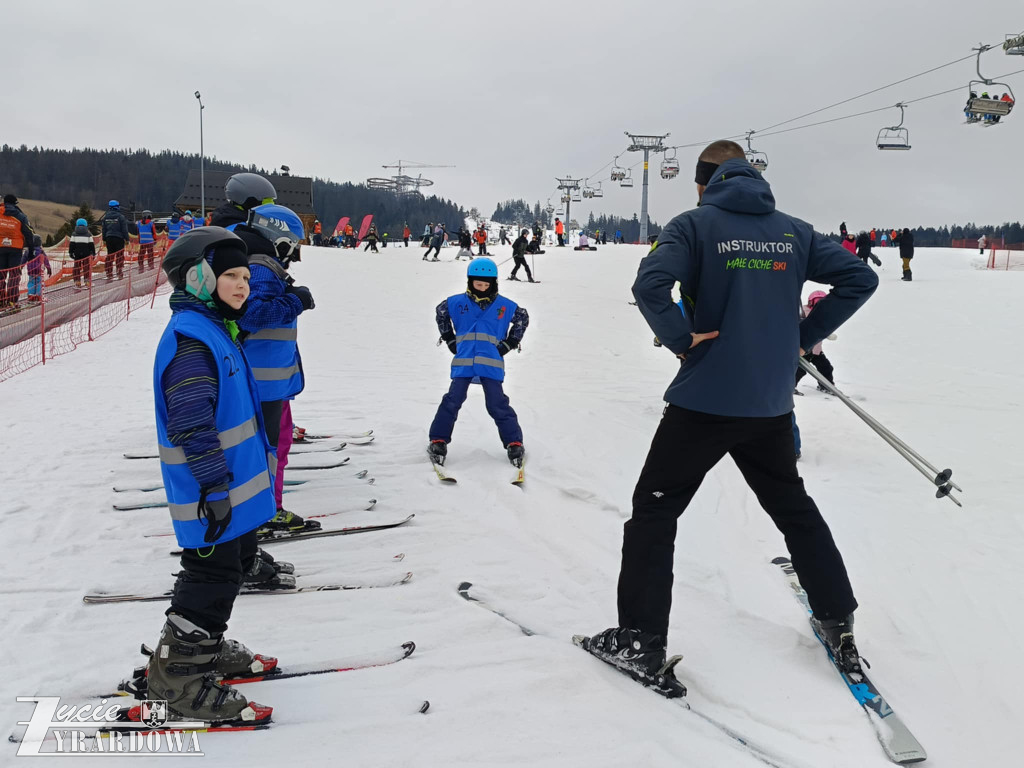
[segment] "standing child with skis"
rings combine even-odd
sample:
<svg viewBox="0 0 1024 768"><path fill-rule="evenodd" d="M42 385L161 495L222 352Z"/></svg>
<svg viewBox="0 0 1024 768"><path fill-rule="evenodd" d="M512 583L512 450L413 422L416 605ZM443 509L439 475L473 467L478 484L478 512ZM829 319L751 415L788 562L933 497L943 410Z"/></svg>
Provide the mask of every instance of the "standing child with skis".
<svg viewBox="0 0 1024 768"><path fill-rule="evenodd" d="M823 352L823 341L819 341L804 355L804 359L811 363L830 383L834 384L834 368ZM818 303L828 295L823 291L818 290L811 293L807 300L807 304L801 308L801 320L806 319ZM798 367L796 371L795 384L798 384L806 373L802 367ZM816 388L824 393L829 391L820 382Z"/></svg>
<svg viewBox="0 0 1024 768"><path fill-rule="evenodd" d="M248 562L257 556L256 529L275 515L272 474L273 450L267 439L254 375L238 341L238 321L246 312L249 293L248 257L244 241L221 227L207 227L186 232L170 247L162 266L174 288L170 301L172 316L157 347L153 381L161 468L175 534L182 549L181 566L156 651L150 656L146 681L148 698L166 700L171 719L253 724L271 719L272 709L250 702L234 688L217 681L225 676L273 669L276 659L262 657L224 635Z"/></svg>
<svg viewBox="0 0 1024 768"><path fill-rule="evenodd" d="M529 316L525 309L498 293L496 264L490 258L475 258L467 269L467 291L451 296L436 307L436 321L440 336L454 356L451 367L451 386L442 399L430 428L428 452L433 462L443 465L459 411L466 398L470 384L478 379L484 392L487 411L496 423L501 440L511 464L521 468L524 457L523 436L516 414L501 386L505 376L504 357L511 351L518 348L529 323Z"/></svg>

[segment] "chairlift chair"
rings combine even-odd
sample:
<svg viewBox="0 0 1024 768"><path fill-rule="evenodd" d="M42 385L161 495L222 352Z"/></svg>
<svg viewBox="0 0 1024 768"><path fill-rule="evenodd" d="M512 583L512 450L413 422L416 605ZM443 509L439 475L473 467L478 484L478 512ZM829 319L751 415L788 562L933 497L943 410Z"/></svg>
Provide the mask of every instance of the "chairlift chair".
<svg viewBox="0 0 1024 768"><path fill-rule="evenodd" d="M667 151L664 159L662 160L660 168L660 174L663 179L672 179L678 176L680 169L679 163L674 149L671 154L673 155L669 156Z"/></svg>
<svg viewBox="0 0 1024 768"><path fill-rule="evenodd" d="M1024 33L1011 36L1007 35L1003 45L1004 52L1008 55L1024 55Z"/></svg>
<svg viewBox="0 0 1024 768"><path fill-rule="evenodd" d="M876 138L876 145L879 150L910 150L909 137L909 132L907 128L903 127L905 113L904 108L904 104L899 103L895 106L901 109L901 118L900 123L895 126L881 128Z"/></svg>
<svg viewBox="0 0 1024 768"><path fill-rule="evenodd" d="M745 152L746 158L752 167L759 172L762 173L766 171L768 166L768 157L766 153L760 151L754 150L751 145L751 137L755 131L748 131L746 138L748 148Z"/></svg>
<svg viewBox="0 0 1024 768"><path fill-rule="evenodd" d="M550 216L555 210L554 206L549 203L551 202L548 202L544 209L546 213Z"/></svg>
<svg viewBox="0 0 1024 768"><path fill-rule="evenodd" d="M964 110L968 123L982 122L986 126L997 125L1000 117L1010 115L1016 100L1011 87L1006 83L1000 83L984 77L980 71L980 55L991 47L981 44L975 49L977 53L976 68L979 79L970 81L968 88L969 92L967 104ZM977 93L991 91L996 95L988 98L973 95ZM1009 101L1002 100L998 94L1000 90L1009 96ZM1024 34L1019 37L1024 39Z"/></svg>
<svg viewBox="0 0 1024 768"><path fill-rule="evenodd" d="M611 181L623 181L626 177L626 170L617 164L617 155L614 161L610 175Z"/></svg>
<svg viewBox="0 0 1024 768"><path fill-rule="evenodd" d="M631 170L627 170L624 176L620 182L620 186L626 188L630 188L634 186L634 183L631 174Z"/></svg>
<svg viewBox="0 0 1024 768"><path fill-rule="evenodd" d="M582 202L582 193L578 190L573 190L571 194L571 202Z"/></svg>
<svg viewBox="0 0 1024 768"><path fill-rule="evenodd" d="M603 191L601 187L601 183L598 181L598 186L592 189L592 197L599 198L603 198Z"/></svg>
<svg viewBox="0 0 1024 768"><path fill-rule="evenodd" d="M563 194L560 198L561 203L566 203L570 202L570 198L569 194Z"/></svg>

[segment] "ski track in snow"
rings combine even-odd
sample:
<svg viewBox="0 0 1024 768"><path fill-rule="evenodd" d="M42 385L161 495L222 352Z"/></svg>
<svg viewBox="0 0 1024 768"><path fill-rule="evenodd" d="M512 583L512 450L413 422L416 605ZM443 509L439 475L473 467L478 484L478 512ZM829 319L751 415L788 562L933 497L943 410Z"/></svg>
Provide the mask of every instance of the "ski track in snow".
<svg viewBox="0 0 1024 768"><path fill-rule="evenodd" d="M506 390L522 421L528 453L526 487L517 489L479 388L471 388L450 447L448 468L459 485L439 484L424 454L429 422L448 383L449 354L438 346L432 308L464 286L466 263L451 264L456 248L442 249L442 263L423 263L420 248L386 248L378 255L310 248L292 272L317 296L317 307L299 323L307 389L293 404L296 421L315 433L333 425L374 430L374 444L300 458L353 457L343 468L292 475L309 481L284 498L300 515L353 508L323 522L325 529L417 517L398 530L273 546L272 553L318 583L415 573L402 588L238 600L229 634L287 665L417 642L412 658L390 667L246 687L247 696L275 707L275 726L266 733L201 736L206 755L255 766L286 760L300 747L313 765L344 757L345 766L756 766L761 764L706 723L601 665L569 643L572 633L591 633L613 624L622 525L677 362L652 339L628 292L644 247L612 246L585 254L553 248L535 260L540 285L499 284L532 318L521 353L508 355ZM912 284L902 284L896 250L881 249L880 289L826 348L841 388L934 464L953 467L966 507L934 499L930 485L837 400L817 397L806 377L796 407L804 444L800 468L844 555L859 601L857 640L879 687L929 752L933 766L1009 764L1024 709L1018 692L1024 514L1019 504L1024 358L1014 353L1024 314L1024 274L980 271L971 252L918 248ZM30 714L14 697L108 690L139 662L138 645L156 641L165 604L83 606L86 591L164 590L173 583L172 539L141 536L169 528L166 509L114 512L111 502L152 494L113 494L111 486L150 483L159 476L155 463L124 461L122 452L155 448L151 387L153 353L168 314L165 296L104 337L6 382L2 417L4 482L0 529L8 665L0 727ZM685 654L678 670L694 705L795 766L888 766L869 724L835 673L770 560L786 548L727 459L707 479L679 525L670 651ZM473 581L473 593L538 634L533 637L457 596L460 581ZM363 468L377 481L371 486L353 476ZM368 512L356 508L372 497L380 502Z"/></svg>

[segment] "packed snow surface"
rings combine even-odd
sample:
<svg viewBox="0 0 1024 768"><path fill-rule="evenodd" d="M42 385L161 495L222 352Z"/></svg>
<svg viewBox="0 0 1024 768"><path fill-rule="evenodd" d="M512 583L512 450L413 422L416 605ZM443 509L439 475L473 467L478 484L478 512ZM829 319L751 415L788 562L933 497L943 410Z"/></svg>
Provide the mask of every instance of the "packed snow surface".
<svg viewBox="0 0 1024 768"><path fill-rule="evenodd" d="M308 248L293 270L298 282L311 286L318 305L299 321L307 388L294 404L295 420L312 432L375 430L373 445L346 448L349 466L289 476L310 481L284 499L300 515L331 511L379 498L376 508L323 519L325 528L417 517L394 531L273 546L272 554L295 563L300 585L375 580L415 572L409 585L383 589L238 599L228 634L288 665L418 643L414 656L390 667L246 686L246 696L275 708L275 725L267 732L203 735L205 755L226 765L281 765L299 757L311 766L757 766L749 753L700 719L607 668L568 642L573 633L593 633L615 623L615 591L623 520L678 361L657 347L628 291L644 248L611 245L589 254L554 248L535 258L537 285L501 280L501 291L528 309L532 320L521 353L508 356L506 389L525 429L528 483L518 489L478 388L472 388L450 447L448 468L459 484L441 486L425 457L427 427L449 380L449 353L437 345L434 306L465 287L465 263L451 263L457 248L443 249L441 263L423 263L420 249L388 247L379 254ZM969 252L918 248L912 284L901 282L897 250L883 250L878 293L826 346L840 388L963 486L964 509L934 498L934 488L836 399L823 397L806 378L796 408L804 440L801 474L832 527L860 600L856 634L874 680L927 750L933 766L1013 765L1024 707L1020 694L1024 528L1021 503L1024 357L1019 354L1024 274L980 270ZM4 383L0 518L5 668L0 720L11 729L32 711L15 696L60 694L68 699L109 690L140 661L138 645L156 643L166 604L83 605L87 591L160 591L173 584L172 539L143 537L170 529L166 509L114 512L112 486L159 481L157 462L123 460L122 453L155 448L151 377L154 349L168 316L166 297L97 341ZM709 476L679 525L670 645L694 707L744 734L789 766L887 766L870 724L829 663L771 559L786 552L780 537L727 458ZM535 635L459 598L461 581ZM6 743L0 763L13 764L15 745ZM496 261L509 261L511 248L495 245ZM377 479L373 486L353 476L361 468ZM293 459L310 464L322 453Z"/></svg>

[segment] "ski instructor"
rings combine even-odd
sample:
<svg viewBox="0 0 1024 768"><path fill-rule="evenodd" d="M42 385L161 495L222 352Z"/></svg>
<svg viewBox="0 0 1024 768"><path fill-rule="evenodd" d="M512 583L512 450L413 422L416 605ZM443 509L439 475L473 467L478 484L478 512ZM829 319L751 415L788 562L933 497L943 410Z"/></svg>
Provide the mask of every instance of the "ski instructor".
<svg viewBox="0 0 1024 768"><path fill-rule="evenodd" d="M745 159L742 147L723 139L705 147L695 167L699 206L672 219L642 263L632 290L640 311L659 340L681 360L681 368L666 393L667 404L633 495L632 518L625 523L618 591L618 625L581 642L590 653L670 696L685 691L671 673L658 677L665 664L677 522L708 473L726 454L731 455L751 490L784 536L794 567L810 599L816 626L842 665L860 664L851 630L856 601L841 557L829 529L797 472L792 428L793 376L799 357L845 322L874 293L878 279L871 269L840 246L815 232L810 224L778 211L769 185ZM805 280L833 285L833 290L802 323L797 310ZM684 314L671 296L675 283L680 283L686 309Z"/></svg>

